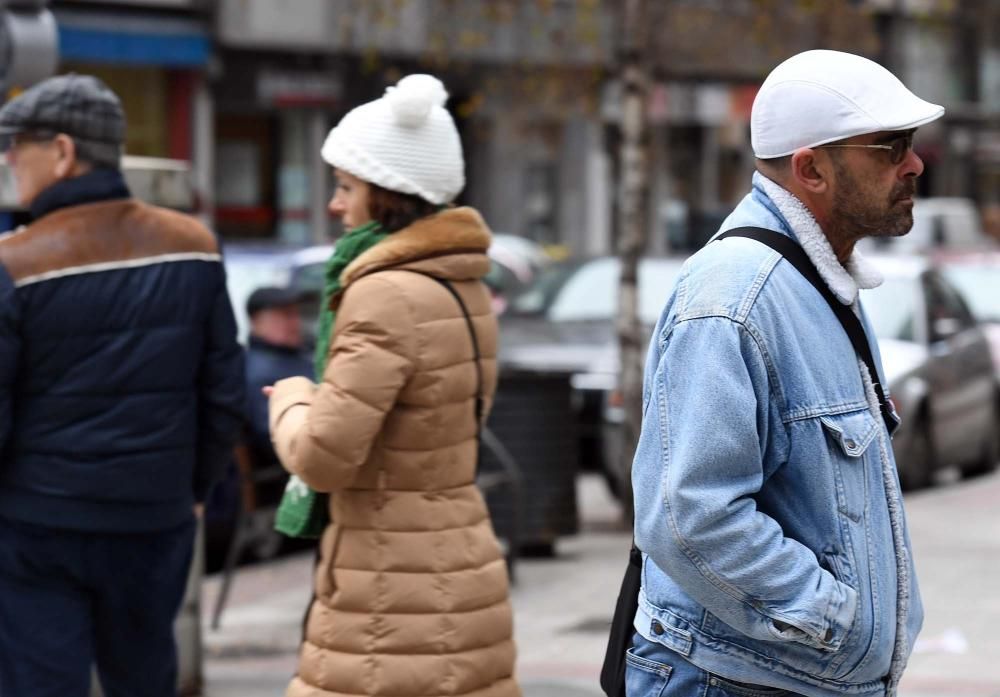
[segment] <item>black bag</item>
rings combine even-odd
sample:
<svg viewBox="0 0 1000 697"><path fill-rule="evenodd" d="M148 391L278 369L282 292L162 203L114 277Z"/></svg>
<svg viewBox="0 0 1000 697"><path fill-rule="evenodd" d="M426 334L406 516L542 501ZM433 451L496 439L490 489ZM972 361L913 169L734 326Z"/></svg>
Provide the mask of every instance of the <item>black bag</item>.
<svg viewBox="0 0 1000 697"><path fill-rule="evenodd" d="M634 633L633 624L638 608L638 594L640 589L642 560L641 553L633 543L630 550L628 563L617 600L604 661L600 676L600 686L608 697L625 697L625 659L626 651L631 645L631 640Z"/></svg>
<svg viewBox="0 0 1000 697"><path fill-rule="evenodd" d="M753 239L776 250L809 281L825 299L842 325L858 355L866 365L880 404L881 413L888 431L891 435L898 424L880 383L866 335L859 319L849 307L838 301L823 280L804 250L792 239L780 233L762 228L746 227L727 231L715 238L742 237ZM625 656L634 632L633 624L638 607L638 595L641 584L641 553L633 543L611 625L606 653L600 677L600 684L607 697L625 697Z"/></svg>

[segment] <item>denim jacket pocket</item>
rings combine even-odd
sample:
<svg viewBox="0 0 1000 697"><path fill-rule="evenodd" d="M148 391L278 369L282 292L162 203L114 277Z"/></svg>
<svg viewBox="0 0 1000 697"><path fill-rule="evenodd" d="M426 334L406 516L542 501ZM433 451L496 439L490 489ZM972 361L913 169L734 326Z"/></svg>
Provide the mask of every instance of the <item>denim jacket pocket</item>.
<svg viewBox="0 0 1000 697"><path fill-rule="evenodd" d="M832 444L830 458L834 467L838 507L841 512L856 523L860 522L863 516L867 500L866 471L864 460L879 431L879 424L868 409L840 414L831 414L818 417Z"/></svg>
<svg viewBox="0 0 1000 697"><path fill-rule="evenodd" d="M878 423L868 409L860 411L843 414L820 416L820 420L830 435L848 457L860 457L871 443L878 431Z"/></svg>

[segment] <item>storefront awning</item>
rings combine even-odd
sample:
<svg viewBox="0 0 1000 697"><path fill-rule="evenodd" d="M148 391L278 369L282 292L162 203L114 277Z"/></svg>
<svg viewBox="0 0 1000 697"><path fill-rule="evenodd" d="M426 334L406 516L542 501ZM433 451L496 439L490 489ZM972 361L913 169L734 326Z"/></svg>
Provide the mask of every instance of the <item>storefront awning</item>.
<svg viewBox="0 0 1000 697"><path fill-rule="evenodd" d="M112 12L88 12L56 9L54 13L58 24L60 60L125 65L152 65L168 67L200 67L207 63L212 48L207 27L199 20L152 13L139 14Z"/></svg>

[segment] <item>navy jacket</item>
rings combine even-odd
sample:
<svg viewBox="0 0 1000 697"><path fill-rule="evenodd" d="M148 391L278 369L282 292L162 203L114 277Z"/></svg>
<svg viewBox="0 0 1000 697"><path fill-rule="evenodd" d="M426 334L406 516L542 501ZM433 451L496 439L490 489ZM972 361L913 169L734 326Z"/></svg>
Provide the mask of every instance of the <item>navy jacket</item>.
<svg viewBox="0 0 1000 697"><path fill-rule="evenodd" d="M271 442L269 430L268 412L269 400L262 392L262 387L272 385L279 380L296 376L312 377L313 371L312 363L302 351L269 343L251 334L246 355L246 416L249 432L249 441L256 463L260 466L267 466L279 464Z"/></svg>
<svg viewBox="0 0 1000 697"><path fill-rule="evenodd" d="M193 218L131 199L118 171L102 170L54 185L31 206L37 220L27 227L0 237L0 517L59 528L102 531L137 532L166 529L191 519L193 502L202 500L227 461L239 427L243 402L243 366L217 242L211 233Z"/></svg>

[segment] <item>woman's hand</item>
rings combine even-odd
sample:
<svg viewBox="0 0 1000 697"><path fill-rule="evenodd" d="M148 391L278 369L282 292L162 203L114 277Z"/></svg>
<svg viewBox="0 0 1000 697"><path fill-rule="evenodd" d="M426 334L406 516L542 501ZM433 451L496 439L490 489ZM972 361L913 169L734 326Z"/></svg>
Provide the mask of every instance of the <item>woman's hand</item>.
<svg viewBox="0 0 1000 697"><path fill-rule="evenodd" d="M262 393L266 396L269 397L271 396L274 390L274 386L265 386L261 388Z"/></svg>

